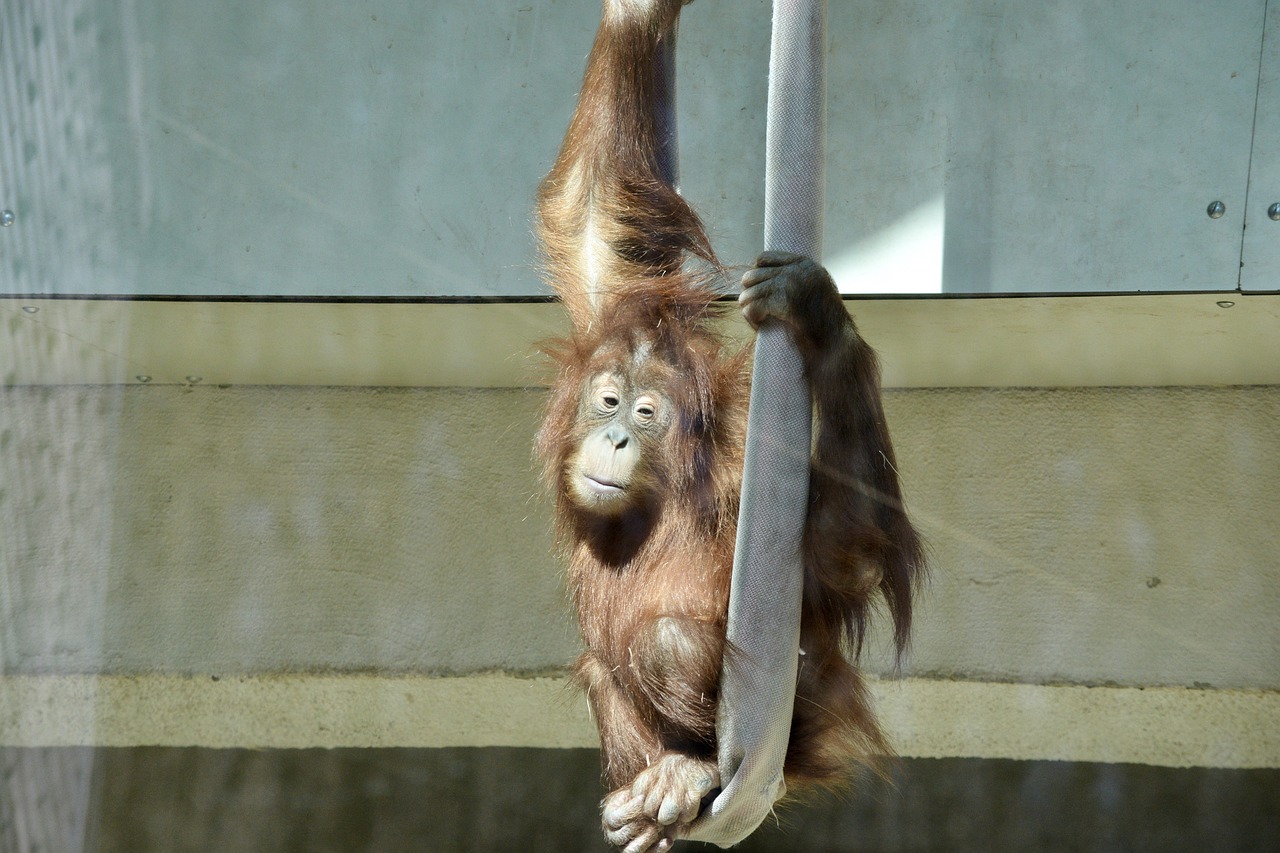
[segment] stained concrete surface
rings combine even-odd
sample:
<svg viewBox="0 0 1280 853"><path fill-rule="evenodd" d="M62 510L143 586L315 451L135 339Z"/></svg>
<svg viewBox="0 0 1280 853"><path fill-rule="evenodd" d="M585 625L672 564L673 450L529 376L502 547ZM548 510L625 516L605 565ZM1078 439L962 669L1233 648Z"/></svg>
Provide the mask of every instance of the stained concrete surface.
<svg viewBox="0 0 1280 853"><path fill-rule="evenodd" d="M142 749L0 750L0 849L129 853L218 851L222 853L473 853L607 850L597 832L598 756L594 750L469 749L420 750L215 750L146 748ZM1266 851L1280 842L1280 771L1177 770L1126 765L950 759L903 761L891 785L869 780L858 793L787 807L735 850L745 853L895 853L899 851ZM42 843L20 846L13 808L40 799L44 807L26 809L25 839ZM689 843L678 848L692 852L717 848ZM64 805L79 802L78 814Z"/></svg>
<svg viewBox="0 0 1280 853"><path fill-rule="evenodd" d="M535 390L80 386L0 389L0 666L8 673L178 673L558 671L577 649L530 448L544 394ZM1280 415L1280 386L1227 388L1010 389L903 390L885 396L909 506L928 539L933 573L921 599L907 674L1000 681L1280 689ZM882 644L873 635L871 668L887 670Z"/></svg>

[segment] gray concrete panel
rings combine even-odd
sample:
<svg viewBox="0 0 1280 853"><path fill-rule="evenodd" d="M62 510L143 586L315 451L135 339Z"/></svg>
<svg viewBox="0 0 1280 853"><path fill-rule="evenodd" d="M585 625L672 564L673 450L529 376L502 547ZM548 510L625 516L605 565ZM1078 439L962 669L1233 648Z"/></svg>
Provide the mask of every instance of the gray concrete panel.
<svg viewBox="0 0 1280 853"><path fill-rule="evenodd" d="M577 648L529 452L542 396L537 392L179 387L5 388L0 394L0 654L9 673L251 673L289 671L537 672L566 666ZM909 502L930 543L934 573L924 593L908 673L1011 681L1280 688L1280 539L1273 520L1280 516L1280 393L1276 388L899 391L886 398ZM871 666L888 666L874 639Z"/></svg>
<svg viewBox="0 0 1280 853"><path fill-rule="evenodd" d="M598 14L597 0L517 3L489 0L450 4L392 0L356 5L336 0L230 0L206 4L138 0L34 0L4 6L0 63L0 206L17 214L13 226L0 229L0 292L382 296L540 294L530 222L534 188L549 167L570 113ZM956 0L944 3L862 0L831 5L826 250L847 289L865 291L1035 292L1230 289L1236 287L1255 104L1261 128L1275 124L1275 98L1257 98L1264 0L1217 4L1164 0L1125 4ZM724 259L748 262L761 245L769 4L764 0L700 0L682 21L679 100L684 192L705 215ZM1271 191L1265 157L1256 157L1259 192ZM1220 198L1227 206L1222 219L1208 219L1205 205ZM1255 253L1257 274L1276 276L1275 263ZM1263 73L1275 76L1272 50Z"/></svg>

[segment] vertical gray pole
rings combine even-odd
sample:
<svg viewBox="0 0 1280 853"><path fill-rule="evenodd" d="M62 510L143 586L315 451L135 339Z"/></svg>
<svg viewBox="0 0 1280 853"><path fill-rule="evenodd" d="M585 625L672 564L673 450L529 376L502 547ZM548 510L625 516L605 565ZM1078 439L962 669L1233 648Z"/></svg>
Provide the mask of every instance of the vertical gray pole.
<svg viewBox="0 0 1280 853"><path fill-rule="evenodd" d="M727 846L742 840L759 825L785 791L782 770L788 743L797 671L803 579L802 541L807 511L811 436L811 403L801 357L787 330L776 322L760 327L755 350L743 484L727 632L732 648L723 665L718 725L722 791L693 830L691 838ZM769 85L764 248L820 257L822 237L825 116L825 0L775 0Z"/></svg>

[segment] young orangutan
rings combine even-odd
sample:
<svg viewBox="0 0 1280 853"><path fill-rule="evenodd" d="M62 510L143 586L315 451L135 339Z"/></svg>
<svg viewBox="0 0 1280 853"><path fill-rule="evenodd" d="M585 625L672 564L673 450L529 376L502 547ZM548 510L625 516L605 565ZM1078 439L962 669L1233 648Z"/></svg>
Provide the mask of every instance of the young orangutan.
<svg viewBox="0 0 1280 853"><path fill-rule="evenodd" d="M670 849L718 786L715 722L740 491L748 380L744 352L729 353L715 330L717 263L699 218L663 177L659 55L671 40L683 0L606 0L579 100L557 161L539 190L539 230L548 277L571 317L572 335L548 347L559 368L537 444L554 497L558 532L585 649L574 668L598 723L608 794L602 806L605 835L629 853ZM787 324L803 356L817 415L804 546L805 577L798 684L785 776L789 791L843 781L857 764L889 752L855 666L873 602L882 597L892 618L899 653L910 634L912 588L921 566L921 545L904 509L882 406L876 357L856 330L828 273L812 259L767 252L743 278L740 309L753 328L773 317Z"/></svg>

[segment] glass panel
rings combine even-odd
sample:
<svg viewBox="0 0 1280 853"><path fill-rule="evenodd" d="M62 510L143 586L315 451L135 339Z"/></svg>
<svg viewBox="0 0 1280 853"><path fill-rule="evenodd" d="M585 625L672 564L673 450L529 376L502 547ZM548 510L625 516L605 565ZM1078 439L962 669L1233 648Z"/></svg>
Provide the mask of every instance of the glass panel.
<svg viewBox="0 0 1280 853"><path fill-rule="evenodd" d="M845 289L861 291L1043 292L1235 289L1263 6L1260 0L1227 4L1153 0L1121 4L1059 0L1043 3L968 0L953 3L831 4L833 47L829 86L830 109L827 253ZM1215 199L1226 203L1226 215L1210 220L1205 209Z"/></svg>
<svg viewBox="0 0 1280 853"><path fill-rule="evenodd" d="M537 277L530 212L572 107L601 0L0 0L0 852L601 850L598 731L572 675L581 644L552 517L555 498L530 459L554 367L536 348L567 325ZM830 4L830 108L826 253L845 291L892 296L848 301L884 364L884 412L897 448L868 467L894 466L928 546L931 573L900 668L883 618L874 620L860 661L885 734L904 760L842 796L781 807L740 850L1268 849L1280 832L1280 295L1242 296L1231 288L1274 290L1280 258L1268 206L1279 201L1280 1L838 0ZM703 212L727 264L748 262L761 242L769 3L697 0L681 29L683 190ZM676 455L715 486L736 478L711 455L678 453L659 425L704 432L735 456L734 413L682 411L651 421L641 405L622 410L650 424L629 448L667 460L631 469L659 512L694 493L668 474ZM733 503L716 495L678 524L639 511L599 522L691 578L718 570L696 555ZM638 343L625 386L678 370L647 367ZM849 587L866 590L865 548L849 547ZM687 613L689 595L644 604L645 613ZM862 413L821 427L819 443L864 421ZM643 560L621 558L599 568L638 578ZM726 310L728 335L746 346L750 328ZM885 501L883 489L857 488L850 505ZM582 416L562 443L581 461ZM636 669L622 654L600 684ZM893 298L997 292L1017 298ZM817 524L806 547L832 550ZM608 595L626 625L628 594ZM806 638L805 667L824 665Z"/></svg>
<svg viewBox="0 0 1280 853"><path fill-rule="evenodd" d="M1268 11L1251 170L1241 273L1241 287L1244 291L1267 292L1280 291L1280 3L1270 3Z"/></svg>
<svg viewBox="0 0 1280 853"><path fill-rule="evenodd" d="M357 5L339 0L230 0L214 3L174 3L161 0L36 0L3 5L4 195L16 221L2 236L17 250L5 251L5 291L29 293L342 296L494 295L538 292L528 219L535 182L548 163L568 114L594 18L561 4L383 2ZM580 37L561 44L565 29Z"/></svg>
<svg viewBox="0 0 1280 853"><path fill-rule="evenodd" d="M0 292L35 294L169 294L193 296L397 297L541 295L529 222L533 190L555 154L595 25L594 4L478 2L445 5L396 0L357 6L335 0L231 0L206 4L133 0L34 0L3 5L0 205L15 217L1 232ZM826 254L844 290L854 292L1043 292L1232 289L1236 279L1264 0L1226 4L1177 2L1009 4L1000 0L958 0L947 4L831 4ZM744 263L760 248L768 17L709 5L682 24L680 102L685 191L706 216L726 263ZM1204 213L1215 199L1226 205L1220 220Z"/></svg>

